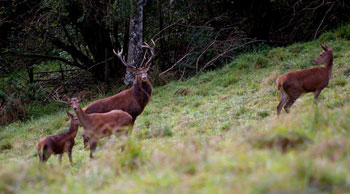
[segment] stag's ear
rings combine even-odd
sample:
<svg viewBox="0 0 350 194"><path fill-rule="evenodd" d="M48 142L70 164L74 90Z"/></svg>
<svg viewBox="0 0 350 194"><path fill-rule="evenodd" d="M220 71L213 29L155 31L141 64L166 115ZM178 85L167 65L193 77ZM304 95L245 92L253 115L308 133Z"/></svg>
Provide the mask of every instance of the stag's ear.
<svg viewBox="0 0 350 194"><path fill-rule="evenodd" d="M325 45L320 44L321 48L326 51L327 51L327 47L328 47L325 43Z"/></svg>
<svg viewBox="0 0 350 194"><path fill-rule="evenodd" d="M75 116L67 111L66 114L67 112L67 116L71 118L71 119Z"/></svg>
<svg viewBox="0 0 350 194"><path fill-rule="evenodd" d="M71 100L71 98L66 95L64 95L63 94L62 99L67 101L69 104Z"/></svg>
<svg viewBox="0 0 350 194"><path fill-rule="evenodd" d="M130 66L131 67L127 67L128 71L130 71L134 73L136 73L137 69L136 67Z"/></svg>
<svg viewBox="0 0 350 194"><path fill-rule="evenodd" d="M327 44L324 45L328 51L330 48Z"/></svg>
<svg viewBox="0 0 350 194"><path fill-rule="evenodd" d="M82 94L83 93L79 92L76 98L77 98L80 103L82 99Z"/></svg>

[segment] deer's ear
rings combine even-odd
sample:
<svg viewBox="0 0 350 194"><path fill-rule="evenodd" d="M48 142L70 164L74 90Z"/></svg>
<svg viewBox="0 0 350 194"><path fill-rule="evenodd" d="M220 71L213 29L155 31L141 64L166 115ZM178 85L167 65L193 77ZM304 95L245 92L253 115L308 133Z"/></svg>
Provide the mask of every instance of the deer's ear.
<svg viewBox="0 0 350 194"><path fill-rule="evenodd" d="M132 72L135 73L136 73L137 69L136 67L128 67L127 69Z"/></svg>
<svg viewBox="0 0 350 194"><path fill-rule="evenodd" d="M79 92L76 98L77 98L79 102L81 102L82 96L82 94L83 93Z"/></svg>
<svg viewBox="0 0 350 194"><path fill-rule="evenodd" d="M325 43L325 45L320 44L321 48L326 51L327 51L327 47L328 47Z"/></svg>
<svg viewBox="0 0 350 194"><path fill-rule="evenodd" d="M73 118L74 117L72 113L71 115L71 113L67 111L68 112L66 112L68 117Z"/></svg>
<svg viewBox="0 0 350 194"><path fill-rule="evenodd" d="M71 98L64 94L62 97L62 99L67 101L69 104L71 100Z"/></svg>
<svg viewBox="0 0 350 194"><path fill-rule="evenodd" d="M327 50L329 50L331 48L326 44L324 45Z"/></svg>

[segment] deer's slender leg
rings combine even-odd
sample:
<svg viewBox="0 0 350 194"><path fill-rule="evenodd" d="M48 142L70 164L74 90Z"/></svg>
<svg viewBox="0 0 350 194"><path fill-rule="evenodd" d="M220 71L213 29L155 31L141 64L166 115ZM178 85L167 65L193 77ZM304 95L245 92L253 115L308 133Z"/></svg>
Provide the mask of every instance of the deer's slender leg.
<svg viewBox="0 0 350 194"><path fill-rule="evenodd" d="M313 95L314 95L314 101L317 105L318 103L318 98L322 90L323 89L319 90L316 90Z"/></svg>
<svg viewBox="0 0 350 194"><path fill-rule="evenodd" d="M73 163L72 158L72 150L68 151L70 152L67 152L69 159L70 163Z"/></svg>
<svg viewBox="0 0 350 194"><path fill-rule="evenodd" d="M282 96L280 101L277 107L277 116L279 116L282 108L288 99L287 93L286 95L284 92L281 92Z"/></svg>
<svg viewBox="0 0 350 194"><path fill-rule="evenodd" d="M97 141L95 140L90 140L90 158L93 158L93 153L95 152L97 145Z"/></svg>
<svg viewBox="0 0 350 194"><path fill-rule="evenodd" d="M288 113L289 113L290 107L294 104L297 99L298 98L289 98L285 106L284 107L285 111Z"/></svg>

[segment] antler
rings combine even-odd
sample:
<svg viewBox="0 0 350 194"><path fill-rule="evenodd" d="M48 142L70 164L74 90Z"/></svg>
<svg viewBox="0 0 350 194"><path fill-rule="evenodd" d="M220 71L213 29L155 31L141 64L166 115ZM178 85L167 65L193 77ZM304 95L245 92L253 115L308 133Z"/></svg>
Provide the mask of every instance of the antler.
<svg viewBox="0 0 350 194"><path fill-rule="evenodd" d="M329 46L327 44L321 45L323 44L320 44L321 48L326 51L328 50Z"/></svg>
<svg viewBox="0 0 350 194"><path fill-rule="evenodd" d="M146 41L144 45L142 45L142 48L145 48L150 49L151 55L151 56L145 64L144 66L147 68L149 68L150 65L155 55L155 53L154 49L156 45L154 41L152 39L151 41L153 45L153 47L151 47L148 43L147 45ZM142 66L145 59L146 59L146 56L147 50L145 54L142 62L141 65Z"/></svg>
<svg viewBox="0 0 350 194"><path fill-rule="evenodd" d="M116 52L113 48L113 53L117 56L126 67L134 67L134 65L131 65L126 62L124 57L122 56L123 50L122 48L121 51L117 53Z"/></svg>
<svg viewBox="0 0 350 194"><path fill-rule="evenodd" d="M59 96L58 92L56 89L55 94L52 95L52 98L54 101L66 104L69 104L70 99L69 101L68 99L70 98L68 97L65 95L64 95L61 97L66 98L67 101L62 100Z"/></svg>

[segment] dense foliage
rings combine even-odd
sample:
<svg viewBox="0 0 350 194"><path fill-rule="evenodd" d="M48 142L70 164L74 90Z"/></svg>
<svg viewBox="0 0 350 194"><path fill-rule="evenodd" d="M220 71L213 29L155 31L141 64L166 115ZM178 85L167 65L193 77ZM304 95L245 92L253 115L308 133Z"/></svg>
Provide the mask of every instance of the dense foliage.
<svg viewBox="0 0 350 194"><path fill-rule="evenodd" d="M314 39L322 32L349 21L349 2L333 0L301 1L296 0L290 1L250 0L246 1L224 0L215 1L149 0L144 10L144 40L148 41L152 38L157 40L158 59L156 63L158 71L164 71L170 68L181 75L201 71L211 66L219 65L232 57L233 52L253 39L273 44L284 44L297 41ZM123 78L125 68L116 60L112 60L113 54L111 49L127 48L129 37L129 24L131 9L135 9L129 0L94 1L58 0L47 0L19 1L2 1L0 26L1 38L0 45L1 53L1 75L19 67L25 67L29 69L34 65L49 60L57 60L68 65L78 67L91 72L99 81L107 81L111 78L119 80Z"/></svg>
<svg viewBox="0 0 350 194"><path fill-rule="evenodd" d="M152 82L156 85L161 85L172 79L182 79L225 64L232 60L235 56L248 48L256 48L255 44L276 45L283 45L298 41L315 39L320 33L349 22L349 1L329 0L303 1L295 0L288 1L276 0L220 0L216 1L178 0L147 0L144 8L143 31L143 40L149 43L151 38L156 41L156 58L152 66ZM12 98L24 103L35 100L41 101L52 98L42 98L46 92L52 95L52 91L43 91L41 84L36 82L35 72L43 70L79 68L97 80L117 87L121 85L125 72L125 68L114 56L111 49L127 51L130 40L130 19L136 8L137 0L116 0L104 1L72 0L13 0L0 2L0 77L6 77L2 85L6 87L8 80L15 80L27 88L22 91L32 91L39 94L29 96ZM6 104L12 95L9 89L4 89L1 93L2 104ZM67 92L71 90L65 86L58 93ZM82 73L64 82L76 81L76 77ZM76 83L79 88L74 90L82 90L81 84Z"/></svg>

